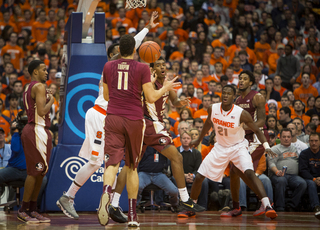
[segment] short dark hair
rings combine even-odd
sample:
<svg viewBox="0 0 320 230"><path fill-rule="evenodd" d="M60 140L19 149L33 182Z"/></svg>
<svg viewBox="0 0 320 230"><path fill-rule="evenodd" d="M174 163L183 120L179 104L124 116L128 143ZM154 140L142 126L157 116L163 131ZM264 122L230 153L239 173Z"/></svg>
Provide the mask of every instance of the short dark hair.
<svg viewBox="0 0 320 230"><path fill-rule="evenodd" d="M12 99L18 99L18 96L14 93L12 93L8 95L8 100L10 101Z"/></svg>
<svg viewBox="0 0 320 230"><path fill-rule="evenodd" d="M196 122L200 123L204 123L202 119L200 118L196 118L193 120L193 124L194 126Z"/></svg>
<svg viewBox="0 0 320 230"><path fill-rule="evenodd" d="M21 83L22 85L22 81L18 80L16 80L13 84L13 86L18 83Z"/></svg>
<svg viewBox="0 0 320 230"><path fill-rule="evenodd" d="M282 136L282 133L286 131L289 132L290 132L290 133L292 137L292 131L288 128L283 128L280 132L280 136Z"/></svg>
<svg viewBox="0 0 320 230"><path fill-rule="evenodd" d="M291 117L291 111L289 107L283 107L280 109L280 111L284 111L285 114L289 114L289 117Z"/></svg>
<svg viewBox="0 0 320 230"><path fill-rule="evenodd" d="M268 80L273 82L271 83L274 83L274 80L271 78L267 78L266 80L265 78L265 84Z"/></svg>
<svg viewBox="0 0 320 230"><path fill-rule="evenodd" d="M309 141L311 137L312 136L316 136L320 139L319 133L311 133L309 136Z"/></svg>
<svg viewBox="0 0 320 230"><path fill-rule="evenodd" d="M317 127L316 126L316 125L312 123L308 123L305 128L307 129L309 126L311 130L312 128L312 131L316 132Z"/></svg>
<svg viewBox="0 0 320 230"><path fill-rule="evenodd" d="M34 60L32 61L31 61L28 67L28 71L31 76L32 76L33 73L35 69L36 69L42 64L44 64L44 62L39 60Z"/></svg>
<svg viewBox="0 0 320 230"><path fill-rule="evenodd" d="M255 78L252 72L248 70L244 70L239 74L239 78L242 74L247 74L249 76L250 82L252 82L253 85L255 82Z"/></svg>
<svg viewBox="0 0 320 230"><path fill-rule="evenodd" d="M126 57L132 55L135 47L135 39L130 35L123 35L120 40L120 53L122 57Z"/></svg>
<svg viewBox="0 0 320 230"><path fill-rule="evenodd" d="M226 85L221 89L223 90L225 88L231 88L233 91L234 95L236 95L236 90L234 86L230 85Z"/></svg>
<svg viewBox="0 0 320 230"><path fill-rule="evenodd" d="M156 62L161 60L165 62L165 60L161 55L158 60ZM150 63L150 67L153 68L154 68L155 61L154 63Z"/></svg>
<svg viewBox="0 0 320 230"><path fill-rule="evenodd" d="M220 82L224 81L228 81L228 77L225 75L224 75L220 77Z"/></svg>
<svg viewBox="0 0 320 230"><path fill-rule="evenodd" d="M109 59L112 57L110 56L112 52L114 55L114 50L116 46L119 46L119 43L114 43L112 44L108 47L108 49L107 54Z"/></svg>

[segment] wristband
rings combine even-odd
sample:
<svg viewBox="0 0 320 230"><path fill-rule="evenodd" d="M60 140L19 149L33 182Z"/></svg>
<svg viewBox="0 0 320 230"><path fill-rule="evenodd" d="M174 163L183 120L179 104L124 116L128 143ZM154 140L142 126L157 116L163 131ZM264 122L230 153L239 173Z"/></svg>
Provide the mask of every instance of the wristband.
<svg viewBox="0 0 320 230"><path fill-rule="evenodd" d="M265 142L264 141L263 146L265 149L266 151L266 149L270 149L270 147L268 143L269 142Z"/></svg>
<svg viewBox="0 0 320 230"><path fill-rule="evenodd" d="M317 180L315 179L317 178L313 178L313 181Z"/></svg>

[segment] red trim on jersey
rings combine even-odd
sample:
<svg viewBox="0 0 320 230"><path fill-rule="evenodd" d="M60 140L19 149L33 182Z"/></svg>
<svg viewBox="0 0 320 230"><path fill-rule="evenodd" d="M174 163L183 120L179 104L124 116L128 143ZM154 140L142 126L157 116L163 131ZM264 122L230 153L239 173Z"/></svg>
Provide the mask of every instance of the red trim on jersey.
<svg viewBox="0 0 320 230"><path fill-rule="evenodd" d="M231 109L227 114L226 116L228 116L232 111L234 107L234 104L233 104ZM221 114L223 114L222 105L222 103L220 106Z"/></svg>
<svg viewBox="0 0 320 230"><path fill-rule="evenodd" d="M99 106L98 105L94 105L93 109L94 109L104 115L106 115L106 110L105 110Z"/></svg>

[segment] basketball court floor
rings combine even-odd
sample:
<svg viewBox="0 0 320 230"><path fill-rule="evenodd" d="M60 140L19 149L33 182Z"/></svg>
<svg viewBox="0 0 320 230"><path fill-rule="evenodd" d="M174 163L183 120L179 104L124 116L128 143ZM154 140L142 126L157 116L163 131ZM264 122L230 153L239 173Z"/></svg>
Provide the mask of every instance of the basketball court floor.
<svg viewBox="0 0 320 230"><path fill-rule="evenodd" d="M138 213L139 222L141 223L140 228L142 230L210 230L214 229L233 230L241 230L248 229L252 230L299 229L303 230L312 229L320 229L320 220L316 219L313 213L302 212L304 213L281 212L275 220L271 220L265 216L255 217L251 216L253 212L244 212L242 217L230 218L220 218L220 213L218 212L209 211L198 214L196 218L191 218L187 219L183 218L177 218L176 214L169 211L145 211L145 213ZM69 219L60 212L52 213L48 213L47 216L51 218L51 224L46 224L28 225L16 219L16 212L11 212L9 215L2 211L0 213L0 229L6 229L11 230L15 229L22 230L42 230L46 229L73 230L83 230L102 229L123 230L128 228L125 224L119 224L110 220L108 225L104 227L99 224L96 213L79 213L80 219L76 220ZM131 229L140 229L138 228L129 228Z"/></svg>

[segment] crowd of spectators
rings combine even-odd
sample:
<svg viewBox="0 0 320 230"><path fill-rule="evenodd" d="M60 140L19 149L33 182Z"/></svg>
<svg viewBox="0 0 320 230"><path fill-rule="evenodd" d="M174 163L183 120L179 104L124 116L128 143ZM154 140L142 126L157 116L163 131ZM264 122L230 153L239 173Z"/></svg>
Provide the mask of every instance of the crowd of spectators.
<svg viewBox="0 0 320 230"><path fill-rule="evenodd" d="M262 158L256 172L264 183L268 196L274 198L276 210L301 210L300 201L308 189L310 209L320 208L318 196L310 193L310 188L320 191L320 169L319 142L314 134L320 132L320 42L320 5L319 1L273 0L147 0L146 8L126 9L121 0L99 1L96 11L105 13L106 50L111 44L118 42L121 36L125 34L135 35L147 25L153 11L157 11L159 25L150 31L145 40L157 42L162 49L161 56L165 58L169 77L179 76L181 87L176 89L179 98L190 97L190 106L179 109L166 103L165 125L171 132L175 145L184 157L184 167L187 184L191 185L198 166L214 145L214 134L209 134L196 149L188 149L188 141L198 137L207 116L207 110L212 103L219 103L222 87L228 84L238 85L238 76L242 70L249 70L254 73L255 79L252 89L260 92L266 99L266 126L269 133L271 145L277 147L280 154L286 160L291 159L290 164L282 165L282 159L274 160ZM45 62L48 69L48 79L46 83L56 99L51 111L52 129L55 145L57 141L57 122L59 114L59 93L61 73L61 58L65 25L71 13L77 9L78 0L22 0L4 1L1 7L0 20L0 48L1 52L0 67L0 126L3 130L7 143L11 142L10 125L19 111L23 110L22 95L23 90L31 80L27 70L29 62L37 58ZM204 202L207 207L211 199L215 200L221 189L229 196L228 180L229 172L226 168L223 186L206 181L199 202ZM290 187L293 191L294 202L285 202L283 191ZM246 186L242 185L240 195L240 205L246 208L245 194ZM293 178L301 183L298 194L291 184ZM279 174L283 165L288 167L286 175ZM140 61L138 54L133 58ZM271 189L277 187L276 193ZM172 189L171 195L176 192ZM219 205L223 208L228 205Z"/></svg>

